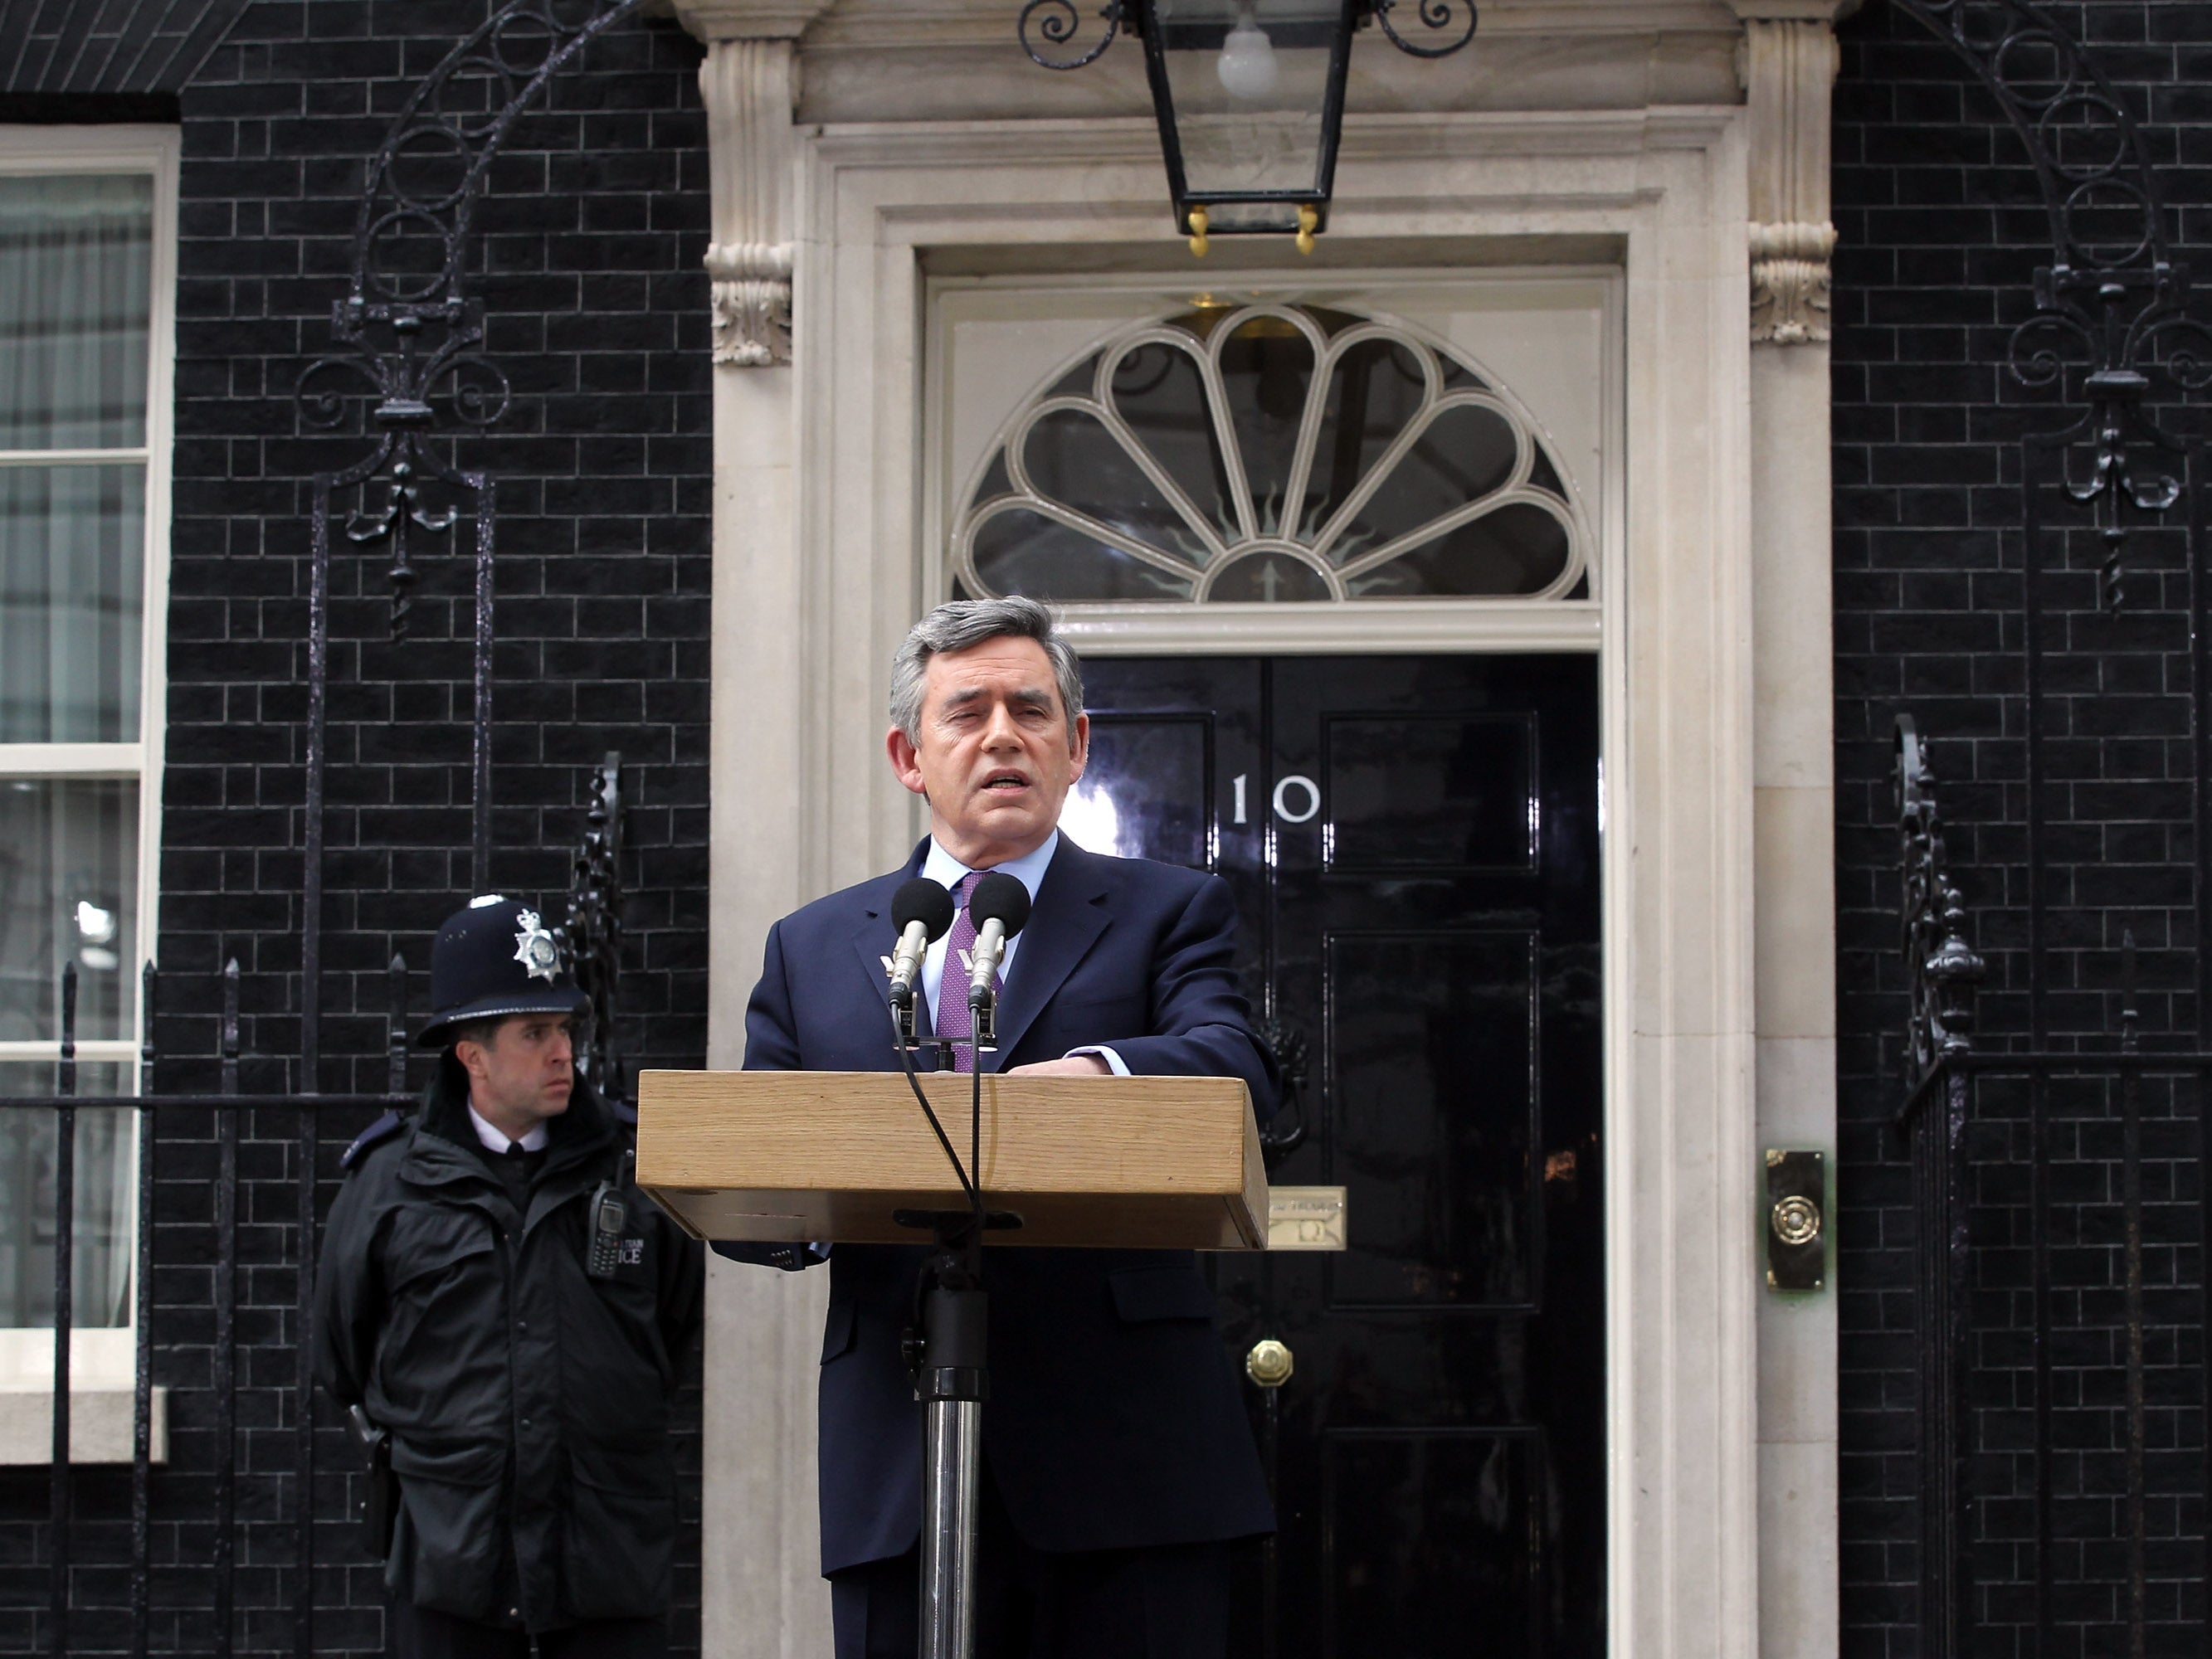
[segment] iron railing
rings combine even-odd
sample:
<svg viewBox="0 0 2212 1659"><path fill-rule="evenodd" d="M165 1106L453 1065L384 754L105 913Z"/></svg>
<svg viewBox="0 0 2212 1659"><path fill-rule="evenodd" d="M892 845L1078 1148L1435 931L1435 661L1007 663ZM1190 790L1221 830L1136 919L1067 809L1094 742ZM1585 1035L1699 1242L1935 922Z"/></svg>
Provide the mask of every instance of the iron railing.
<svg viewBox="0 0 2212 1659"><path fill-rule="evenodd" d="M140 1051L140 1092L91 1097L77 1094L76 963L66 964L62 975L62 1028L53 1096L0 1096L0 1111L52 1111L56 1126L51 1498L46 1543L50 1587L45 1651L70 1654L74 1577L83 1565L75 1553L79 1468L72 1460L72 1335L75 1322L75 1144L79 1113L91 1109L131 1112L137 1121L131 1304L135 1337L128 1605L132 1655L148 1654L153 1624L152 1486L157 1260L156 1191L161 1152L173 1126L204 1127L211 1117L217 1158L205 1222L211 1258L211 1350L206 1392L212 1416L213 1549L204 1573L214 1655L234 1652L239 1521L239 1312L240 1136L248 1115L272 1111L294 1119L289 1173L296 1206L283 1232L283 1261L295 1276L289 1333L294 1373L289 1405L293 1462L284 1474L293 1496L289 1607L295 1654L314 1654L315 1415L307 1319L313 1299L319 1175L328 1124L406 1108L406 964L396 956L392 963L388 1090L373 1094L249 1094L240 1088L240 968L234 958L220 973L220 1088L213 1093L160 1093L163 1059L152 1038L164 977L150 961L142 973L145 1040Z"/></svg>
<svg viewBox="0 0 2212 1659"><path fill-rule="evenodd" d="M227 1658L240 1646L240 1357L255 1360L257 1395L271 1358L288 1370L289 1464L273 1470L258 1457L252 1477L289 1491L289 1514L260 1516L291 1534L290 1560L281 1568L290 1651L301 1659L329 1649L317 1636L316 1528L342 1517L317 1509L317 1426L310 1333L325 1150L339 1146L377 1113L409 1110L408 963L398 954L388 963L382 1092L250 1091L241 1085L240 965L228 960L205 1006L219 1011L215 1056L166 1056L155 1046L164 994L179 983L149 961L143 969L138 1093L88 1097L78 1092L76 964L64 964L60 981L61 1026L52 1095L0 1096L0 1112L52 1112L55 1124L52 1460L46 1551L50 1579L44 1651L58 1656L82 1650L72 1639L74 1618L92 1610L75 1591L82 1569L120 1565L105 1554L86 1562L76 1552L82 1468L71 1460L76 1260L76 1141L80 1113L104 1109L131 1113L137 1123L131 1291L134 1340L127 1609L97 1607L103 1617L125 1613L133 1659L149 1654L157 1618L204 1614L208 1640L179 1648ZM590 775L585 830L574 858L567 919L559 934L570 968L592 1008L578 1062L606 1096L623 1094L614 1032L620 952L621 756L611 751ZM191 1473L212 1483L212 1545L204 1567L155 1559L154 1419L155 1388L166 1388L173 1418L210 1416L210 1452ZM159 1259L155 1241L179 1230L157 1207L163 1148L178 1151L211 1128L216 1162L201 1229L206 1249ZM167 1268L195 1266L208 1262L209 1354L204 1389L193 1389L155 1334L156 1320L200 1304L159 1303L155 1289ZM266 1178L244 1176L240 1156L249 1124L267 1113L289 1121L284 1143L292 1209L282 1224L239 1212L241 1193L266 1191ZM241 1240L276 1238L276 1256L256 1253L253 1272L291 1279L276 1340L240 1334ZM210 1093L160 1090L162 1075L196 1058L213 1058L218 1087ZM203 1600L183 1608L153 1607L155 1571L203 1583Z"/></svg>
<svg viewBox="0 0 2212 1659"><path fill-rule="evenodd" d="M2124 933L2118 981L2118 1030L2068 1048L2037 1038L1990 1053L1974 1048L1974 998L1986 966L1967 941L1966 908L1949 875L1934 775L1912 720L1900 716L1896 729L1905 963L1913 1002L1905 1091L1894 1123L1911 1145L1916 1228L1923 1653L1935 1659L1986 1652L2125 1656L2202 1650L2212 1634L2203 1589L2212 1577L2212 1466L2205 1440L2212 1411L2203 1263L2212 1260L2212 1212L2203 1176L2212 1141L2212 1055L2188 1036L2152 1047L2142 1037L2136 942Z"/></svg>

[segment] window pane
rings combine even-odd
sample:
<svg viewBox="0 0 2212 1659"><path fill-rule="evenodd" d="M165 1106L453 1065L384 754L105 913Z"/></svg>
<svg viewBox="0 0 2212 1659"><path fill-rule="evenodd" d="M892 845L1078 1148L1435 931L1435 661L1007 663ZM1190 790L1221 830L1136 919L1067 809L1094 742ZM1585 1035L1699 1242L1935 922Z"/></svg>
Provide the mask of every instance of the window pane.
<svg viewBox="0 0 2212 1659"><path fill-rule="evenodd" d="M0 783L0 1040L48 1040L59 1030L58 976L64 963L74 959L78 968L77 1036L84 1040L134 1036L137 986L137 785L133 781L16 780Z"/></svg>
<svg viewBox="0 0 2212 1659"><path fill-rule="evenodd" d="M145 175L0 177L0 448L135 447L145 442L151 255L152 179Z"/></svg>
<svg viewBox="0 0 2212 1659"><path fill-rule="evenodd" d="M1194 584L1123 551L1025 508L1011 508L991 516L974 533L973 556L976 574L993 593L1018 593L1062 602L1192 598Z"/></svg>
<svg viewBox="0 0 2212 1659"><path fill-rule="evenodd" d="M1208 554L1205 544L1097 416L1086 410L1063 409L1045 416L1031 428L1023 453L1032 484L1040 494L1096 519L1148 545L1179 555L1194 566L1203 566Z"/></svg>
<svg viewBox="0 0 2212 1659"><path fill-rule="evenodd" d="M1516 502L1459 526L1347 582L1348 590L1357 597L1445 595L1479 597L1534 593L1558 580L1571 556L1571 540L1565 523L1554 514L1532 503Z"/></svg>
<svg viewBox="0 0 2212 1659"><path fill-rule="evenodd" d="M1222 345L1220 372L1261 535L1297 534L1297 523L1285 524L1285 493L1310 393L1315 361L1312 344L1302 331L1280 317L1262 315L1248 319Z"/></svg>
<svg viewBox="0 0 2212 1659"><path fill-rule="evenodd" d="M1240 520L1231 501L1228 480L1198 363L1189 353L1157 342L1143 344L1126 356L1116 367L1111 390L1114 408L1164 470L1173 477L1218 532L1231 538L1240 533Z"/></svg>
<svg viewBox="0 0 2212 1659"><path fill-rule="evenodd" d="M129 1323L135 1112L86 1108L78 1114L75 1137L73 1317L79 1327L115 1328ZM0 1110L0 1328L52 1326L57 1138L55 1114L35 1108ZM0 1096L51 1096L55 1069L51 1062L0 1061ZM114 1096L132 1091L126 1062L85 1062L78 1066L79 1094Z"/></svg>
<svg viewBox="0 0 2212 1659"><path fill-rule="evenodd" d="M0 467L0 742L129 742L139 738L144 495L143 468L128 466Z"/></svg>

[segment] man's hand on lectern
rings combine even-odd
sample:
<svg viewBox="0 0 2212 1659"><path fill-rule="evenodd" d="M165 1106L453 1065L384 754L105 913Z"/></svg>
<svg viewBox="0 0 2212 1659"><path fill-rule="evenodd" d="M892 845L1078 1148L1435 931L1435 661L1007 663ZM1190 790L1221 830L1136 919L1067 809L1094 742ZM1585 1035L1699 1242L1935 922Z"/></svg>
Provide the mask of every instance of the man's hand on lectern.
<svg viewBox="0 0 2212 1659"><path fill-rule="evenodd" d="M1012 1068L1006 1075L1081 1076L1111 1075L1112 1068L1103 1058L1096 1054L1083 1054L1049 1060L1031 1063Z"/></svg>

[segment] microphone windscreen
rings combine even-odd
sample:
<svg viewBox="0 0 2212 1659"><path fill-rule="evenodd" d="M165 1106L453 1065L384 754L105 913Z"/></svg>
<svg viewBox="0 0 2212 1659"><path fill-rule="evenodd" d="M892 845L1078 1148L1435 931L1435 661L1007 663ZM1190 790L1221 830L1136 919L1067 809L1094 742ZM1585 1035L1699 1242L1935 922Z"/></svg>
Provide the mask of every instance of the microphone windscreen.
<svg viewBox="0 0 2212 1659"><path fill-rule="evenodd" d="M932 942L948 933L957 915L951 894L944 885L927 878L918 876L907 881L895 894L891 907L894 927L902 935L915 921L922 922Z"/></svg>
<svg viewBox="0 0 2212 1659"><path fill-rule="evenodd" d="M1020 932L1027 920L1032 905L1028 890L1019 879L1003 872L992 872L982 877L972 891L968 911L979 930L984 923L995 919L1001 923L1005 935L1010 939Z"/></svg>

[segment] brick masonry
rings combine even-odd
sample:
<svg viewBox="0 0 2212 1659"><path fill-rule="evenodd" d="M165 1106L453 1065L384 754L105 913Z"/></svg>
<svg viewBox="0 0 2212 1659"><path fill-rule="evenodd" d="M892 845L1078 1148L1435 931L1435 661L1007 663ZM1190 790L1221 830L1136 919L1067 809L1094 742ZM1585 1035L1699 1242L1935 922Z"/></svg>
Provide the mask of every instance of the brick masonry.
<svg viewBox="0 0 2212 1659"><path fill-rule="evenodd" d="M696 79L701 49L671 21L630 19L596 42L515 128L490 176L472 259L489 322L486 350L511 377L514 402L494 434L461 444L456 459L497 477L494 885L562 915L589 767L620 750L626 796L624 1042L632 1062L693 1066L704 1060L711 414L706 136ZM179 91L183 145L167 746L161 862L160 1046L172 1056L214 1054L221 963L240 963L246 1087L296 1087L310 474L350 463L367 445L303 427L291 394L305 364L329 349L331 304L344 295L364 167L408 94L491 7L483 0L255 0ZM383 1088L386 962L407 955L415 1017L427 1007L428 934L469 893L470 548L422 542L410 640L387 641L384 546L357 551L335 533L323 1088ZM210 1651L216 1438L210 1394L213 1135L207 1119L164 1115L157 1139L157 1375L171 1388L173 1463L154 1482L155 1650ZM270 1110L248 1121L240 1149L238 1636L241 1651L289 1650L295 1116ZM380 1650L380 1588L342 1520L352 1455L325 1401L318 1404L317 1650ZM73 1652L127 1650L128 1470L81 1475ZM46 1471L0 1471L0 1651L44 1643ZM675 1631L684 1651L697 1646L696 1353L683 1409L685 1488ZM325 1211L357 1116L325 1120L317 1162ZM214 1062L179 1059L161 1067L162 1090L214 1086Z"/></svg>
<svg viewBox="0 0 2212 1659"><path fill-rule="evenodd" d="M2023 147L1966 66L1895 6L1873 3L1847 25L1836 110L1835 572L1840 1068L1838 1210L1844 1654L1895 1659L1917 1655L1918 1497L1930 1476L1915 1453L1914 1210L1905 1146L1888 1127L1900 1095L1905 1006L1890 743L1894 716L1910 712L1932 744L1954 864L1990 974L1980 1006L1984 1047L2025 1038L2110 1045L2124 934L2140 946L2146 1040L2185 1042L2197 1027L2187 503L2132 541L2123 611L2099 608L2101 544L2058 489L2056 452L2022 444L2072 417L2008 374L2008 337L2031 313L2033 271L2051 259L2047 222ZM2117 1097L2100 1085L2051 1097L2054 1527L2051 1601L2060 1653L2122 1652L2116 1553L2124 1419L2117 1407ZM2195 1105L2169 1088L2145 1099L2152 1653L2201 1644L2204 1463ZM1984 1085L1977 1133L1977 1488L1990 1494L1972 1561L1989 1653L2033 1652L2023 1502L2034 1468L2017 1449L2033 1432L2022 1342L2026 1098L2018 1084ZM2212 213L2212 5L2098 0L2040 8L2090 47L2145 133L2179 257L2203 268ZM2039 778L2045 929L2032 969L2027 700L2033 674L2045 717ZM2031 642L2025 616L2030 502L2045 528L2034 542L2043 629ZM2174 425L2201 431L2194 411L2166 410ZM1967 6L1985 24L2002 7Z"/></svg>
<svg viewBox="0 0 2212 1659"><path fill-rule="evenodd" d="M1912 1213L1903 1148L1887 1128L1904 1015L1893 830L1889 724L1909 710L1934 744L1954 860L1991 973L1984 1025L2009 1034L2029 1025L2021 437L2055 422L2006 376L2007 339L2048 252L2041 204L2022 151L1969 72L1919 27L1880 0L1844 27L1836 119L1835 544L1840 1028L1839 1302L1844 1653L1914 1656L1917 1498L1925 1479L1913 1450ZM495 884L558 908L586 766L605 748L625 757L629 843L625 1000L635 1057L695 1065L703 1052L708 476L708 233L696 47L667 21L632 21L598 44L509 143L482 218L489 352L507 367L517 400L497 435L463 447L500 478ZM168 766L159 955L171 981L158 1035L167 1052L209 1055L215 1048L213 974L234 955L244 988L249 1086L291 1086L296 1053L307 477L359 452L302 429L289 398L298 374L327 343L365 161L396 110L486 0L257 0L179 94L185 143ZM2185 572L2179 532L2139 535L2127 609L2095 604L2100 547L2091 537L2057 532L2041 544L2049 910L2045 1030L2060 1039L2106 1030L2124 928L2142 948L2146 1029L2193 1031L2196 1018ZM466 889L466 571L447 555L424 554L410 641L383 640L382 558L340 557L335 592L326 1089L382 1085L383 964L396 948L422 1006L424 940ZM161 1374L174 1401L175 1462L155 1484L155 1650L207 1646L213 1407L207 1394L215 1146L205 1130L166 1121L159 1143ZM289 1538L291 1120L276 1112L249 1125L243 1146L239 1639L249 1650L283 1648ZM2045 9L2095 46L2159 161L2179 248L2199 264L2212 240L2212 4L2095 0ZM2154 1290L2162 1387L2198 1362L2197 1266L2174 1200L2195 1193L2194 1143L2166 1100L2152 1103ZM374 1646L377 1593L338 1522L350 1455L331 1422L319 1435L318 1597L325 1650ZM2168 1621L2202 1613L2186 1583L2203 1492L2202 1416L2162 1399L2155 1532ZM128 1482L112 1470L82 1476L76 1647L121 1645ZM43 1470L0 1472L0 1651L37 1646L45 1594ZM2092 1246L2112 1169L2107 1102L2086 1102L2058 1150L2079 1202L2063 1218ZM2094 1399L2066 1423L2085 1532L2110 1531L2113 1418ZM2068 1301L2084 1385L2109 1355L2110 1298ZM2114 1650L2096 1608L2070 1612L2070 1651ZM325 1205L352 1125L334 1118L320 1152ZM696 1533L690 1534L678 1630L696 1639ZM1979 1564L1992 1583L2018 1583L2019 1560L1992 1551ZM177 1063L165 1087L213 1080L205 1064ZM2061 1563L2075 1577L2107 1571L2092 1552Z"/></svg>

